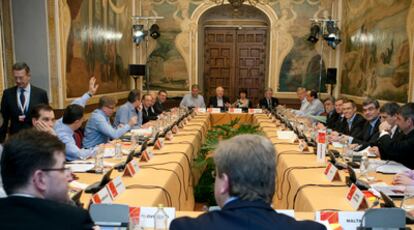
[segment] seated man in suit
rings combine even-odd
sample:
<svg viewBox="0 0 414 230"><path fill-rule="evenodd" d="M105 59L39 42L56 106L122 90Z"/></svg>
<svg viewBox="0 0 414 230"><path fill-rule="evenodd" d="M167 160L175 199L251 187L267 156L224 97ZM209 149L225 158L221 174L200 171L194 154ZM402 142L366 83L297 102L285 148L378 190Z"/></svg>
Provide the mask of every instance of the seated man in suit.
<svg viewBox="0 0 414 230"><path fill-rule="evenodd" d="M199 86L196 84L195 84L191 86L191 93L185 95L180 103L180 107L197 108L202 108L206 107L203 96L201 95L199 95Z"/></svg>
<svg viewBox="0 0 414 230"><path fill-rule="evenodd" d="M327 127L335 131L338 131L342 125L342 123L344 120L345 119L342 111L342 106L345 100L348 100L344 97L340 97L336 99L334 103L335 103L335 111L338 115L337 119L334 123Z"/></svg>
<svg viewBox="0 0 414 230"><path fill-rule="evenodd" d="M186 217L174 219L170 226L170 230L191 229L196 229L200 230L209 229L276 229L281 230L286 229L326 229L322 225L309 221L297 221L283 214L278 213L270 206L275 192L276 166L275 148L272 143L264 137L257 135L240 135L221 142L216 150L214 155L215 169L215 176L214 193L217 204L221 207L221 210L206 213L194 219Z"/></svg>
<svg viewBox="0 0 414 230"><path fill-rule="evenodd" d="M362 103L363 109L363 114L366 121L363 126L362 130L362 134L361 138L354 138L352 141L353 144L357 144L362 146L358 149L360 150L364 149L369 146L373 146L376 142L379 136L380 114L380 106L378 101L370 98L368 98Z"/></svg>
<svg viewBox="0 0 414 230"><path fill-rule="evenodd" d="M91 148L96 146L100 144L107 143L111 139L115 139L120 137L130 130L132 126L136 124L138 118L135 116L130 118L129 123L122 127L114 128L110 122L110 118L114 113L116 109L117 100L115 98L107 96L102 96L99 100L98 108L93 111L86 125L85 130L85 136L83 140L83 148Z"/></svg>
<svg viewBox="0 0 414 230"><path fill-rule="evenodd" d="M356 103L352 100L344 100L342 107L342 111L345 119L343 121L337 131L332 132L330 138L334 141L348 141L351 139L348 137L357 138L362 138L362 129L365 122L365 120L361 115L357 113Z"/></svg>
<svg viewBox="0 0 414 230"><path fill-rule="evenodd" d="M397 103L393 102L391 102L384 104L380 109L380 116L381 122L387 122L391 127L390 131L390 135L391 139L397 140L403 135L397 124L397 115L400 108L400 107ZM370 148L369 151L375 154L379 157L381 157L379 148L375 145ZM386 158L386 155L382 156Z"/></svg>
<svg viewBox="0 0 414 230"><path fill-rule="evenodd" d="M273 89L271 88L267 88L266 90L265 88L264 98L260 99L259 104L260 108L269 110L269 111L275 108L279 105L279 101L277 98L273 97Z"/></svg>
<svg viewBox="0 0 414 230"><path fill-rule="evenodd" d="M134 124L132 128L140 128L143 122L142 113L141 92L138 90L131 90L129 94L128 95L127 102L124 103L117 111L115 117L114 125L118 127L118 126L128 124L130 118L134 116L138 117L138 120L136 124Z"/></svg>
<svg viewBox="0 0 414 230"><path fill-rule="evenodd" d="M332 128L338 119L339 118L339 114L336 112L335 107L335 98L331 96L331 97L326 98L323 102L325 110L324 114L322 114L326 116L326 127L328 127L329 129L333 129Z"/></svg>
<svg viewBox="0 0 414 230"><path fill-rule="evenodd" d="M216 88L216 96L213 96L209 98L209 107L214 108L220 108L221 111L225 111L231 106L229 97L225 96L224 93L224 88L220 86Z"/></svg>
<svg viewBox="0 0 414 230"><path fill-rule="evenodd" d="M414 156L413 152L414 146L414 103L408 103L401 107L398 113L396 122L399 128L403 134L398 138L391 138L391 132L392 126L386 121L382 122L379 127L380 133L377 143L382 158L399 162L403 164L410 169L414 169Z"/></svg>
<svg viewBox="0 0 414 230"><path fill-rule="evenodd" d="M164 105L167 99L167 91L165 90L159 90L157 96L156 100L153 106L154 109L156 114L158 115L166 111L166 107L165 109Z"/></svg>
<svg viewBox="0 0 414 230"><path fill-rule="evenodd" d="M56 137L45 132L32 129L28 129L20 132L14 135L5 143L1 163L1 174L3 178L3 184L8 197L0 199L0 229L92 229L93 223L87 211L73 206L69 205L68 188L68 182L72 179L70 170L65 167L65 145Z"/></svg>
<svg viewBox="0 0 414 230"><path fill-rule="evenodd" d="M264 94L264 98L259 101L259 104L260 108L269 110L269 111L278 106L279 102L277 98L273 97L273 92L272 88L266 88Z"/></svg>
<svg viewBox="0 0 414 230"><path fill-rule="evenodd" d="M25 62L14 63L12 68L16 86L4 90L1 102L1 111L4 121L0 129L0 142L4 142L7 133L12 134L16 133L20 130L32 127L32 121L30 113L33 107L38 104L47 104L49 103L47 94L45 90L36 87L30 84L31 74L29 66ZM9 122L10 120L10 129L8 129Z"/></svg>
<svg viewBox="0 0 414 230"><path fill-rule="evenodd" d="M143 98L142 99L142 111L143 121L142 123L144 124L152 120L156 120L158 119L158 115L156 114L154 109L152 105L153 105L152 101L154 100L150 94L144 94Z"/></svg>

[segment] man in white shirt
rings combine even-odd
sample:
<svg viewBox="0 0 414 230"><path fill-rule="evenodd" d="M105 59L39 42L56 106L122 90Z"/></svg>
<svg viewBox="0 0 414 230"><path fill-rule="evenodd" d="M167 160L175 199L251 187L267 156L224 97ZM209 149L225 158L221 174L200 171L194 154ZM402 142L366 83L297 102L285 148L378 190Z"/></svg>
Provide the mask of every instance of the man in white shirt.
<svg viewBox="0 0 414 230"><path fill-rule="evenodd" d="M307 91L306 96L307 104L305 104L305 107L298 112L297 115L304 116L317 116L323 113L324 111L324 106L323 104L318 98L317 92L314 90L309 90L311 91Z"/></svg>
<svg viewBox="0 0 414 230"><path fill-rule="evenodd" d="M180 104L180 107L199 108L201 108L206 107L203 96L199 95L199 86L196 84L195 84L191 86L191 93L185 95L182 100Z"/></svg>

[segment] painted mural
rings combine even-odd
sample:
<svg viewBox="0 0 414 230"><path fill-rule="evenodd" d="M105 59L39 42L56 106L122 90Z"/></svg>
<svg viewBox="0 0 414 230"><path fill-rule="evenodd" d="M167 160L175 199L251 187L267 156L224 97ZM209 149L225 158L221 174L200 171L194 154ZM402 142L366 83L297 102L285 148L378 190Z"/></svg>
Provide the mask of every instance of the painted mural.
<svg viewBox="0 0 414 230"><path fill-rule="evenodd" d="M127 70L130 59L132 46L131 37L131 23L130 21L132 4L130 0L97 0L93 1L83 0L59 0L59 7L61 18L61 36L63 65L66 83L66 94L67 98L80 96L87 90L89 78L93 76L97 77L100 93L112 93L129 90L129 78Z"/></svg>
<svg viewBox="0 0 414 230"><path fill-rule="evenodd" d="M346 39L345 44L345 51L343 59L342 84L341 93L363 97L369 96L380 99L401 102L406 102L408 98L409 84L410 60L410 46L407 33L412 34L412 30L409 25L413 23L409 18L412 13L409 15L411 0L393 0L369 1L360 1L353 0L346 1L344 6L345 12L344 18Z"/></svg>
<svg viewBox="0 0 414 230"><path fill-rule="evenodd" d="M313 18L324 17L323 13L327 14L327 9L330 9L330 4L323 4L323 1L291 1L285 0L274 6L275 10L281 14L279 21L280 27L291 35L280 41L286 49L278 56L282 62L279 80L279 92L292 92L296 91L297 87L305 87L309 89L313 89L325 92L326 72L325 62L326 56L330 48L325 45L322 67L320 63L321 59L321 39L317 44L312 44L306 40L309 36L310 24L309 18Z"/></svg>

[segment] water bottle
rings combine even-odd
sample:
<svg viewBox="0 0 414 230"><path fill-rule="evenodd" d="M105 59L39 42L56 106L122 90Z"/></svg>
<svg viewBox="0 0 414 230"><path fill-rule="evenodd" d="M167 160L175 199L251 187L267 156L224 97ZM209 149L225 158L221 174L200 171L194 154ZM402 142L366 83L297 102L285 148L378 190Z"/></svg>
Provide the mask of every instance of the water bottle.
<svg viewBox="0 0 414 230"><path fill-rule="evenodd" d="M368 175L367 175L369 167L369 161L367 156L367 152L364 152L362 157L361 160L360 167L360 171L361 177L367 178L368 180Z"/></svg>
<svg viewBox="0 0 414 230"><path fill-rule="evenodd" d="M168 216L165 211L162 204L159 204L158 206L158 210L155 212L154 217L154 230L167 230L168 228Z"/></svg>

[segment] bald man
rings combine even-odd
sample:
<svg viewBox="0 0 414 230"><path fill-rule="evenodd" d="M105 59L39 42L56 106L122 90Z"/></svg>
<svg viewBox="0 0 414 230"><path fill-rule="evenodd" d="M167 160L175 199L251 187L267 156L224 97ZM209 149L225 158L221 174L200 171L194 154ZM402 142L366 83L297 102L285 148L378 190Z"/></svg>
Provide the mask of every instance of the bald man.
<svg viewBox="0 0 414 230"><path fill-rule="evenodd" d="M209 107L216 108L220 108L222 112L223 111L226 111L230 106L230 99L226 96L224 96L224 88L220 86L216 88L216 96L214 96L210 97L209 102Z"/></svg>

